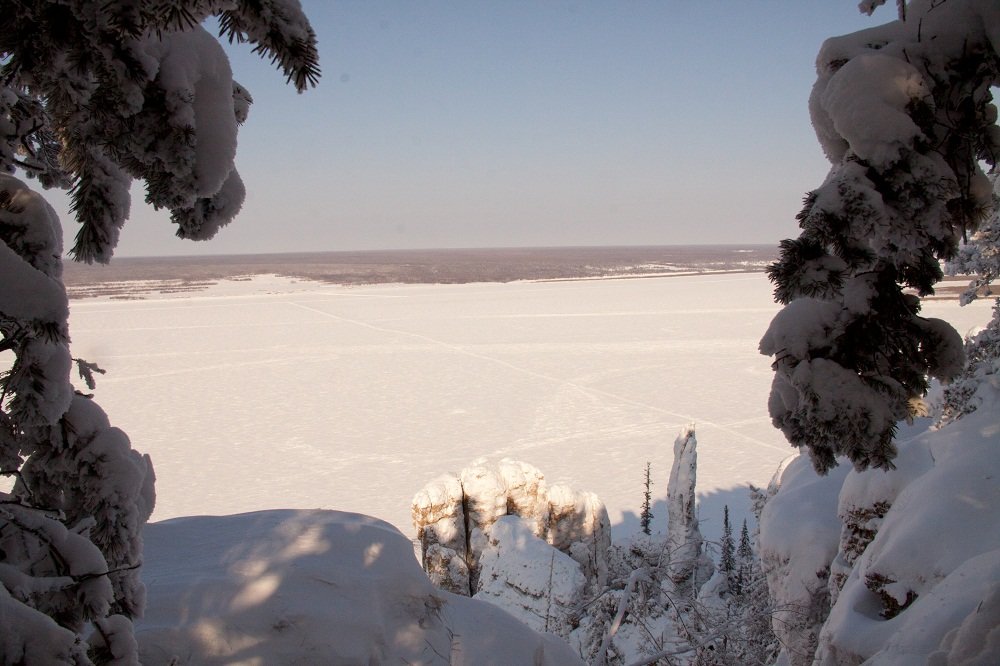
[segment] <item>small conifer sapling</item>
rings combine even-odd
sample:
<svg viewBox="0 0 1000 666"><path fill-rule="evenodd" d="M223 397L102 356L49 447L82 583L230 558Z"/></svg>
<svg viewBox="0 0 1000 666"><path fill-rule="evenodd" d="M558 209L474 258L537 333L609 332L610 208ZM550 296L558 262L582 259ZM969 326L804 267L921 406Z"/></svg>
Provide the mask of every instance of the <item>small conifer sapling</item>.
<svg viewBox="0 0 1000 666"><path fill-rule="evenodd" d="M651 509L651 463L647 461L645 470L644 491L644 498L640 518L640 523L643 534L651 535L651 521L653 517Z"/></svg>

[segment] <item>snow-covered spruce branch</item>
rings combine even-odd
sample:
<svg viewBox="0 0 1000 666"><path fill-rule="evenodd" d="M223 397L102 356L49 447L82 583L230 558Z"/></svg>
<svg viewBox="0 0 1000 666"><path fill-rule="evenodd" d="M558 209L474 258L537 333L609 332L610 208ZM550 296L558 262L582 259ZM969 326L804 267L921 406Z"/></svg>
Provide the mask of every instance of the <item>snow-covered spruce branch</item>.
<svg viewBox="0 0 1000 666"><path fill-rule="evenodd" d="M5 493L0 493L0 505L9 505L40 512L55 520L59 520L63 518L61 511L54 509L42 507L26 502L24 497L13 496ZM0 476L20 476L19 472L0 471ZM31 500L30 495L26 499ZM0 526L1 531L4 526Z"/></svg>
<svg viewBox="0 0 1000 666"><path fill-rule="evenodd" d="M72 360L76 364L80 378L83 380L88 389L94 390L96 386L96 380L94 376L95 373L103 375L106 374L106 370L103 369L96 364L80 358L73 357Z"/></svg>
<svg viewBox="0 0 1000 666"><path fill-rule="evenodd" d="M138 570L143 566L141 562L133 564L118 567L101 572L95 572L84 574L69 576L77 584L98 578L110 576L114 574Z"/></svg>
<svg viewBox="0 0 1000 666"><path fill-rule="evenodd" d="M74 575L66 574L54 576L29 576L22 574L19 578L32 580L31 587L32 593L36 594L42 592L49 594L68 591L94 579L110 577L114 574L137 570L141 567L141 563L105 571ZM15 592L18 588L14 578L7 575L14 567L0 563L0 583L7 587L9 591ZM65 565L66 561L63 557L60 561Z"/></svg>

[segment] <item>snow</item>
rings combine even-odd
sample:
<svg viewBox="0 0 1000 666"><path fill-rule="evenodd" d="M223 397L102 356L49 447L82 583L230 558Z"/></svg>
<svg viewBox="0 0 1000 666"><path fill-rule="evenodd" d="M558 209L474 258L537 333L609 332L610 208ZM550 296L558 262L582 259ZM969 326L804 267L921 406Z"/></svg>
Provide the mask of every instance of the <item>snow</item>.
<svg viewBox="0 0 1000 666"><path fill-rule="evenodd" d="M818 96L818 103L829 116L834 128L849 144L854 154L873 165L886 166L898 160L902 151L924 136L905 110L915 101L930 97L920 71L913 66L894 57L874 54L857 56L846 63L832 76Z"/></svg>
<svg viewBox="0 0 1000 666"><path fill-rule="evenodd" d="M12 597L7 588L10 582L5 577L0 587L0 617L3 621L4 631L0 632L0 653L15 663L22 662L25 654L37 655L46 659L51 663L72 663L73 656L78 656L83 650L75 644L76 635L59 625L49 617L30 608Z"/></svg>
<svg viewBox="0 0 1000 666"><path fill-rule="evenodd" d="M499 518L488 530L488 544L480 557L480 586L473 598L490 602L506 610L534 630L569 634L572 613L581 602L586 580L579 563L568 555L554 548L533 533L533 527L519 516L511 515Z"/></svg>
<svg viewBox="0 0 1000 666"><path fill-rule="evenodd" d="M413 557L410 541L389 524L367 516L331 511L274 510L223 517L204 516L180 518L149 525L145 530L146 556L143 573L150 591L145 617L135 625L142 663L184 665L333 663L508 664L580 664L568 646L554 636L536 633L496 607L435 589Z"/></svg>
<svg viewBox="0 0 1000 666"><path fill-rule="evenodd" d="M192 197L210 196L219 190L232 170L236 152L237 124L233 96L232 73L225 53L216 38L203 28L197 27L187 31L163 35L161 39L149 39L145 46L157 62L158 70L155 74L158 86L164 89L171 127L191 127L196 131L193 158L194 178Z"/></svg>
<svg viewBox="0 0 1000 666"><path fill-rule="evenodd" d="M934 418L923 418L900 428L897 438L899 453L893 470L868 469L860 472L843 463L824 478L816 475L804 454L793 458L783 472L779 492L765 505L761 518L759 545L774 603L793 612L779 611L774 627L786 648L784 658L793 664L869 663L874 664L948 663L993 664L1000 653L1000 512L1000 459L996 454L1000 433L996 402L987 401L976 410L943 426L931 427Z"/></svg>
<svg viewBox="0 0 1000 666"><path fill-rule="evenodd" d="M881 664L909 664L938 650L948 632L966 623L967 639L985 647L987 634L993 631L992 659L999 653L995 628L1000 625L1000 609L995 598L1000 591L1000 496L1000 459L996 454L1000 431L995 410L983 408L939 430L926 430L909 441L901 442L898 472L880 473L885 478L866 484L859 477L877 477L879 472L851 473L841 492L840 505L863 506L877 497L891 504L871 543L861 554L831 611L820 638L822 663L837 663L847 655ZM879 595L890 597L906 610L895 613ZM944 655L954 646L944 646Z"/></svg>
<svg viewBox="0 0 1000 666"><path fill-rule="evenodd" d="M822 345L826 341L835 336L830 332L837 330L838 325L843 325L839 321L840 309L837 304L826 300L804 297L792 301L776 315L761 339L759 347L760 353L767 356L790 356L797 359L808 358L810 350Z"/></svg>
<svg viewBox="0 0 1000 666"><path fill-rule="evenodd" d="M612 428L597 439L588 431L601 415L618 416L616 427L631 413L653 411L605 397L580 384L578 375L603 370L592 362L604 351L635 367L641 360L642 338L629 333L601 341L617 325L647 320L645 336L655 335L665 316L599 312L602 305L585 296L599 294L605 285L489 285L351 288L321 288L313 285L297 292L259 293L248 283L224 284L223 295L141 302L75 302L72 312L76 353L109 369L95 392L120 423L162 466L157 518L210 511L233 512L274 506L334 506L369 511L407 530L409 497L425 482L486 453L500 458L508 451L570 481L570 473L560 444L577 442L577 446L624 438ZM558 454L559 465L545 465L534 457L535 450ZM290 287L283 281L252 283L268 290ZM655 414L645 415L646 429L657 429ZM245 465L225 465L238 455ZM190 447L197 441L198 456L189 456ZM559 305L560 293L574 300Z"/></svg>
<svg viewBox="0 0 1000 666"><path fill-rule="evenodd" d="M417 566L407 534L375 518L313 507L356 508L406 526L407 497L430 477L411 508L421 537L431 534L444 577L520 614L527 625L566 634L586 581L603 571L588 542L570 538L581 520L606 542L610 528L605 501L619 537L635 532L643 467L650 460L662 479L671 433L692 422L704 441L698 506L694 503L694 436L678 440L670 488L690 480L681 503L670 490L671 550L700 543L699 517L715 537L723 502L737 522L748 512L745 482L759 483L787 450L762 413L764 402L791 440L808 445L819 468L831 449L890 469L888 434L918 400L894 379L873 390L825 355L826 340L871 307L880 281L858 278L844 287L841 312L808 298L777 316L759 346L777 357L770 401L768 360L753 355L753 341L776 310L762 276L728 276L713 283L705 278L639 281L349 288L253 281L242 291L133 303L73 303L76 352L108 369L97 396L162 470L160 517L270 509L221 517L183 517L148 526L145 569L151 602L133 643L127 618L97 619L88 641L120 663L133 663L137 646L148 663L434 662L465 663L577 663L571 648L492 608L437 589ZM895 470L858 472L843 465L820 478L801 454L783 468L782 486L761 514L761 549L787 660L818 663L993 663L1000 648L1000 506L997 411L985 397L978 411L937 429L910 428ZM923 291L935 277L921 254L930 241L946 256L957 219L952 199L961 193L973 208L986 204L991 189L977 164L951 163L936 128L950 126L953 100L968 100L978 122L995 123L987 86L939 95L958 58L998 44L1000 5L982 0L914 0L899 7L921 17L826 42L810 106L823 151L842 166L809 201L803 229L844 223L882 259L919 269L910 281ZM73 476L35 452L20 478L69 479L52 487L69 497L111 470L120 481L62 524L39 514L21 528L48 544L58 576L32 578L4 562L0 570L5 653L64 659L82 646L13 600L74 583L80 598L48 610L79 632L84 626L72 603L106 616L118 587L128 586L140 607L144 587L112 567L128 567L153 500L150 464L89 401L51 382L70 368L67 349L42 342L22 351L11 379L11 412L24 400L42 422L52 422L72 403L61 437L87 471ZM165 130L172 151L135 145L119 132L133 172L148 179L151 204L173 208L180 236L208 239L238 211L246 191L233 167L236 124L245 119L250 95L235 85L217 41L199 28L141 43L135 57L162 93L165 115L145 107L138 82L122 92L137 120ZM31 326L61 324L67 303L58 292L58 236L50 207L6 177L2 225L28 229L21 240L38 258L13 242L0 253L0 309ZM117 130L89 118L65 136L79 137L77 205L83 226L78 256L106 261L127 213L126 175L95 148ZM224 12L223 31L257 38L301 90L315 74L313 38L295 0L277 1L265 9ZM922 353L941 348L929 370L944 381L961 371L956 336L942 320L922 319ZM89 100L93 80L74 88L70 59L55 58L48 99ZM822 295L846 267L832 260L815 262L796 287L804 295ZM603 659L644 573L634 569L598 656ZM98 553L108 514L121 517L121 552ZM986 312L940 304L924 311L958 323ZM35 561L30 541L6 536L0 555ZM445 563L446 544L459 540L466 559ZM564 555L538 537L545 521L557 521L547 537ZM663 494L654 499L653 515L663 515ZM458 476L438 476L474 459ZM990 142L961 149L987 154ZM862 436L831 427L846 421ZM884 188L877 172L896 172ZM10 501L8 515L29 514ZM872 454L863 445L882 436ZM883 1L864 0L868 13Z"/></svg>
<svg viewBox="0 0 1000 666"><path fill-rule="evenodd" d="M96 397L139 450L151 455L158 474L155 520L208 513L244 516L180 518L147 526L144 577L149 605L137 632L144 663L164 663L173 654L190 655L188 663L286 663L302 644L366 661L370 648L414 658L425 645L448 651L447 631L470 636L484 626L521 627L507 615L480 617L483 605L434 589L434 599L446 599L440 622L414 635L426 606L401 602L432 590L413 553L410 498L416 512L427 512L441 538L456 537L458 515L432 514L453 499L459 479L483 490L483 510L495 519L488 488L515 489L511 501L524 503L542 480L533 467L504 460L513 457L543 470L548 494L581 501L567 486L591 492L606 503L617 538L637 533L645 461L653 462L653 531L664 533L671 441L690 422L698 427L699 520L707 539L718 540L724 503L736 525L749 513L745 482L763 486L790 450L764 413L772 372L755 343L776 310L766 276L750 274L646 279L451 285L329 286L272 277L223 282L197 294L166 294L145 300L96 299L70 302L74 353L108 370L97 382ZM788 601L805 602L838 551L838 470L820 480L800 457L785 471L786 497L798 484L827 486L830 492L815 501L821 522L801 514L802 505L776 519L781 503L770 502L765 515L785 544L776 562L787 569ZM522 563L539 575L555 570L553 550L504 517L483 535L488 580L524 583ZM990 303L926 302L924 314L947 319L963 333L988 320ZM380 581L344 572L372 547L388 570ZM326 597L324 584L336 572L365 589ZM462 643L471 664L478 649L500 649L479 635ZM499 582L494 601L514 593L524 603L536 593ZM502 639L503 650L526 650L547 638ZM384 517L405 535L377 520L316 509L337 509ZM538 568L529 554L545 546L550 566ZM521 549L524 559L493 557ZM345 610L356 597L372 605ZM472 460L481 472L458 472ZM571 599L574 582L559 594ZM531 661L522 653L507 663Z"/></svg>
<svg viewBox="0 0 1000 666"><path fill-rule="evenodd" d="M929 369L930 374L944 382L950 382L964 370L966 360L963 339L948 322L934 318L925 318L920 320L919 324L929 336L930 341L929 346L942 351L934 354L934 362Z"/></svg>
<svg viewBox="0 0 1000 666"><path fill-rule="evenodd" d="M178 234L196 240L209 239L239 212L245 197L245 187L234 167L238 123L246 118L251 98L247 91L233 81L228 58L216 38L199 25L188 30L150 36L141 42L149 77L163 99L163 109L153 111L147 106L138 116L148 125L166 124L171 140L153 150L143 146L137 152L148 183L146 199L156 207L168 207L174 211L173 221L179 225Z"/></svg>
<svg viewBox="0 0 1000 666"><path fill-rule="evenodd" d="M773 373L755 346L777 309L764 274L576 282L342 287L272 278L225 282L204 292L130 301L95 299L70 302L74 354L108 370L98 381L94 396L139 451L150 454L157 472L157 502L153 521L188 515L237 513L272 508L332 508L379 516L412 536L410 500L421 487L445 472L460 470L476 458L522 460L544 471L549 486L561 483L594 493L606 504L616 539L637 532L645 462L652 461L654 532L665 532L666 490L674 439L681 427L695 422L699 441L698 487L701 531L709 541L719 538L723 504L729 504L734 525L748 515L745 482L765 485L782 459L793 452L764 411ZM953 321L961 334L989 320L989 303L928 302L923 313Z"/></svg>
<svg viewBox="0 0 1000 666"><path fill-rule="evenodd" d="M767 548L760 553L766 564L783 567L781 576L782 590L772 590L772 595L781 600L804 600L815 591L816 581L824 578L820 574L836 554L840 531L836 510L838 493L851 466L843 463L824 476L819 476L813 469L807 456L799 455L789 463L782 474L779 494L765 505L760 524L761 541Z"/></svg>

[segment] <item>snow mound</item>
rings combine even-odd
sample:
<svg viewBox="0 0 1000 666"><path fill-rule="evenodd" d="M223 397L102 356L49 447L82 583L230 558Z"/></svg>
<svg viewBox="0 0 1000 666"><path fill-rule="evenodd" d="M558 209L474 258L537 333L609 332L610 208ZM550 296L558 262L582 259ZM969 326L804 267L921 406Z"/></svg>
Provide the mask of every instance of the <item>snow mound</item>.
<svg viewBox="0 0 1000 666"><path fill-rule="evenodd" d="M228 516L180 518L148 525L144 531L146 557L143 570L150 602L136 632L143 664L280 664L303 663L538 664L580 664L570 647L555 637L534 632L495 606L435 589L414 559L412 543L390 524L363 515L330 511L273 510Z"/></svg>
<svg viewBox="0 0 1000 666"><path fill-rule="evenodd" d="M1000 457L996 456L1000 437L1000 424L994 410L982 409L938 431L931 430L902 445L898 472L878 472L887 476L902 476L906 482L896 497L886 497L891 504L869 545L862 551L832 608L820 638L820 659L829 664L845 658L873 659L874 663L915 663L918 657L926 659L941 648L942 657L958 647L944 645L948 633L963 627L966 638L985 648L993 641L989 659L966 663L997 663L1000 653L995 627L1000 626L1000 531ZM851 496L866 486L851 478L859 474L851 472L840 496L840 505L865 506L870 498ZM918 458L912 465L907 458Z"/></svg>
<svg viewBox="0 0 1000 666"><path fill-rule="evenodd" d="M784 647L785 654L792 666L809 664L818 642L818 635L829 608L828 582L831 563L837 553L841 526L837 516L837 498L849 468L844 462L822 477L814 469L807 454L803 453L789 462L781 475L777 493L765 505L760 518L759 548L770 595L775 605L772 627Z"/></svg>
<svg viewBox="0 0 1000 666"><path fill-rule="evenodd" d="M784 472L778 493L766 503L760 523L760 548L775 608L773 628L785 646L784 658L791 664L867 663L884 665L925 664L1000 664L1000 470L1000 424L994 404L939 429L909 428L915 436L900 443L895 469L856 471L842 464L825 477L816 476L804 454L794 459Z"/></svg>

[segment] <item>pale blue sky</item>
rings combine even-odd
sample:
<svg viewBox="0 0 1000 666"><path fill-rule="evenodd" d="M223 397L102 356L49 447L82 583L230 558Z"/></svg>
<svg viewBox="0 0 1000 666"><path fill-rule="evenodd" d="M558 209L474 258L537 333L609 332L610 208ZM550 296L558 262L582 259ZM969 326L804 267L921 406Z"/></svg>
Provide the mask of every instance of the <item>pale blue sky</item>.
<svg viewBox="0 0 1000 666"><path fill-rule="evenodd" d="M304 0L303 5L319 37L323 77L318 88L300 96L283 84L283 76L244 47L230 49L236 78L250 89L256 101L241 132L237 164L249 190L243 213L211 242L196 244L176 239L167 213L148 210L135 189L132 218L123 232L118 256L453 247L726 243L772 243L797 233L794 217L806 191L819 185L828 167L811 130L806 103L814 75L814 57L824 38L894 19L894 8L883 8L870 18L858 13L854 0L631 1L423 0ZM76 230L73 221L63 213L68 235Z"/></svg>

